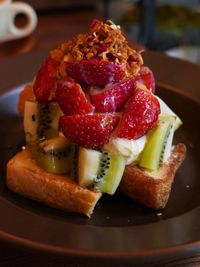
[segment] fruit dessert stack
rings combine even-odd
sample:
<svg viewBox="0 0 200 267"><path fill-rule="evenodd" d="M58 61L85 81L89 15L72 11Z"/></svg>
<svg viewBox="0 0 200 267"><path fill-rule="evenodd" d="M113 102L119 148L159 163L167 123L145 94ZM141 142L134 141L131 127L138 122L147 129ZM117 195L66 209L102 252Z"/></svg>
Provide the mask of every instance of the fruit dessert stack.
<svg viewBox="0 0 200 267"><path fill-rule="evenodd" d="M163 207L166 203L157 206L147 201L143 201L137 197L137 191L131 196L129 190L133 185L135 181L130 182L127 173L127 165L134 170L140 170L148 186L148 180L163 167L171 170L170 159L172 155L177 153L172 145L174 132L183 123L180 119L155 93L155 83L153 73L144 63L140 51L130 48L119 27L109 20L105 23L95 19L91 24L88 33L75 36L72 40L63 43L57 48L50 52L49 56L44 60L36 76L31 84L25 86L19 97L18 107L24 118L24 130L28 155L35 164L46 173L50 173L54 178L62 176L67 180L71 180L78 187L98 195L98 199L102 193L114 194L118 187L126 194L140 202L149 206L157 208ZM8 185L11 190L43 202L52 206L61 207L35 195L23 189L19 190L16 186L12 186L14 179L10 173L10 164L8 164ZM178 160L176 167L170 177L175 175L175 172L182 162L185 154L185 148L184 144L179 144L178 150L181 156L177 156ZM88 214L92 212L83 212L69 207L63 208ZM170 180L168 196L173 182L173 176ZM144 190L142 199L146 199L145 194L150 194ZM51 196L51 189L48 189L47 195ZM136 190L142 191L143 184L138 186L141 188ZM137 171L132 178L137 177ZM165 175L159 179L164 180ZM67 193L73 195L73 192Z"/></svg>

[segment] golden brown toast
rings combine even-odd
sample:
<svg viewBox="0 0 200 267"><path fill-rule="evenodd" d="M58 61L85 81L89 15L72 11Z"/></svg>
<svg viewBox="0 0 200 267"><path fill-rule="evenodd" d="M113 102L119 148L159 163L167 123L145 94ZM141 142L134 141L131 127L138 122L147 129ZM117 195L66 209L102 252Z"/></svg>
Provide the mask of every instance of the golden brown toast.
<svg viewBox="0 0 200 267"><path fill-rule="evenodd" d="M102 194L82 187L78 185L78 183L64 175L58 175L49 173L39 167L31 157L30 152L27 148L19 152L8 162L7 167L7 185L9 189L19 194L32 199L46 204L54 208L76 212L84 214L90 217L97 202Z"/></svg>
<svg viewBox="0 0 200 267"><path fill-rule="evenodd" d="M172 151L170 157L167 162L166 162L156 171L148 171L144 169L139 168L136 166L132 166L130 165L126 167L120 186L120 191L124 194L137 202L138 202L152 208L159 209L163 208L166 206L171 190L172 183L173 183L176 172L182 163L185 157L186 153L186 146L181 143L174 146Z"/></svg>
<svg viewBox="0 0 200 267"><path fill-rule="evenodd" d="M76 182L67 176L52 174L47 172L39 167L31 157L30 151L27 148L19 152L7 163L7 185L9 189L19 194L48 205L51 207L80 213L84 214L90 217L97 202L101 198L101 193L90 190L82 187ZM160 209L166 206L171 190L171 188L176 172L184 160L186 153L186 148L184 144L177 144L173 149L170 157L168 161L162 165L158 171L148 171L135 166L130 165L126 167L119 189L124 194L134 200L151 208Z"/></svg>

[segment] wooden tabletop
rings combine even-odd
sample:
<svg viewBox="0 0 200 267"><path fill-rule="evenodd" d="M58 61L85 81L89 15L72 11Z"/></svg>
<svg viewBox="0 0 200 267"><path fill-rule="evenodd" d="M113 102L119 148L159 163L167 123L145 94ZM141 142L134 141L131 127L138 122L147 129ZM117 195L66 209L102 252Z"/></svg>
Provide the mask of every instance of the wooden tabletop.
<svg viewBox="0 0 200 267"><path fill-rule="evenodd" d="M84 10L80 11L70 10L71 11L66 10L51 12L44 12L38 15L38 26L32 35L23 39L0 44L0 59L19 54L31 53L30 52L44 49L49 50L53 48L62 41L71 37L76 33L85 32L89 24L93 18L97 18L102 19L102 14L96 10L90 9L92 10ZM0 241L0 267L7 267L39 266L43 267L47 266L70 267L90 267L94 266L96 267L105 266L112 267L111 263L107 265L98 263L77 263L75 258L72 263L64 257L60 256L50 255L35 251L29 251L24 248L17 247L2 241ZM164 267L187 266L189 267L200 266L200 253L197 255L191 255L176 259L171 258L169 259L163 259L162 261L143 264L130 264L127 266L136 267L158 267L162 266ZM132 42L136 44L133 39ZM119 265L123 267L125 266Z"/></svg>

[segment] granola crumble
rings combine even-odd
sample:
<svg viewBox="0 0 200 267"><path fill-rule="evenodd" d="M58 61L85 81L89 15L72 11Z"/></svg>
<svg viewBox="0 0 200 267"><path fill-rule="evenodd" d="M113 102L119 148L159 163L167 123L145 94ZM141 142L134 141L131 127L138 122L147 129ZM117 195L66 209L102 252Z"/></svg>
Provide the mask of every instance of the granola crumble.
<svg viewBox="0 0 200 267"><path fill-rule="evenodd" d="M90 25L89 33L83 34L79 34L70 40L63 43L57 48L50 52L50 56L55 59L61 62L60 67L60 73L61 77L65 76L65 69L68 63L73 63L85 59L92 59L107 60L120 63L125 66L127 76L131 75L135 75L139 72L140 67L143 63L141 53L129 47L127 42L125 38L122 34L120 27L116 25L111 21L104 23L96 19Z"/></svg>

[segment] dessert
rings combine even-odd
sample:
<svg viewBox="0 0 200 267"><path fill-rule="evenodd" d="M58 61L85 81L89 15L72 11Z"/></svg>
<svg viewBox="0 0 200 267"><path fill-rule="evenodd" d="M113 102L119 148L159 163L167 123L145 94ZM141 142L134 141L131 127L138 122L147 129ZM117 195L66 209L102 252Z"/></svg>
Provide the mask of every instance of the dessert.
<svg viewBox="0 0 200 267"><path fill-rule="evenodd" d="M154 208L164 208L168 199L175 174L185 157L186 149L184 144L172 145L174 133L182 123L181 119L155 94L155 80L152 72L144 63L140 51L130 48L119 27L109 20L105 23L95 19L91 24L88 33L75 36L72 40L63 43L57 48L50 52L49 56L45 59L32 83L26 86L19 96L18 108L24 117L25 148L12 158L7 164L7 185L12 191L56 208L77 212L90 216L99 198L105 193L114 194L118 188L126 195L141 203Z"/></svg>

